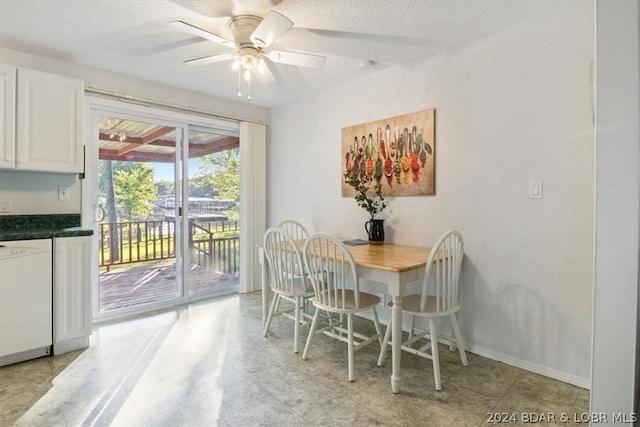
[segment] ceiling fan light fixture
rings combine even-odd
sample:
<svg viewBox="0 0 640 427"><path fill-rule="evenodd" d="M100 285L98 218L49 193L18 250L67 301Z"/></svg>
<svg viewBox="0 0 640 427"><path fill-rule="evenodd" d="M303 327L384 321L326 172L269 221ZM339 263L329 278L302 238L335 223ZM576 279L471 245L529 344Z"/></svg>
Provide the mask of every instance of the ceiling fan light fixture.
<svg viewBox="0 0 640 427"><path fill-rule="evenodd" d="M255 67L255 68L260 74L264 74L265 70L265 67L264 60L260 58L254 61Z"/></svg>
<svg viewBox="0 0 640 427"><path fill-rule="evenodd" d="M233 16L227 24L234 41L225 38L201 28L183 21L174 21L170 24L176 28L225 46L235 49L235 53L224 53L183 61L189 65L204 65L229 60L233 61L231 65L232 70L237 73L238 85L237 96L246 97L247 102L251 100L250 82L254 78L258 84L272 84L275 80L271 69L272 64L264 58L269 58L273 62L289 65L319 69L324 67L327 57L312 54L282 51L264 51L294 25L292 21L278 12L270 11L264 18L248 14Z"/></svg>

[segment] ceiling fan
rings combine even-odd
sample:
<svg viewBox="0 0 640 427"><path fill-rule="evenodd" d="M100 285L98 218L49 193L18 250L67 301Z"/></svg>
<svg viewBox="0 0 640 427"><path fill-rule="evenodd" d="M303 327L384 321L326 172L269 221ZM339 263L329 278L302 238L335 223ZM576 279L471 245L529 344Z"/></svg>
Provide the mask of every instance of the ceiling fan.
<svg viewBox="0 0 640 427"><path fill-rule="evenodd" d="M238 96L242 96L241 90L243 78L246 83L248 93L250 89L251 74L260 84L273 83L274 77L268 65L268 61L284 64L319 69L325 65L327 57L312 54L274 50L270 52L266 50L271 44L291 28L294 24L290 19L272 9L264 18L252 15L240 15L232 17L229 22L228 26L233 36L233 41L183 21L172 21L170 25L179 29L230 48L234 49L235 53L225 53L188 60L183 63L190 65L202 65L229 60L233 60L232 68L238 72Z"/></svg>

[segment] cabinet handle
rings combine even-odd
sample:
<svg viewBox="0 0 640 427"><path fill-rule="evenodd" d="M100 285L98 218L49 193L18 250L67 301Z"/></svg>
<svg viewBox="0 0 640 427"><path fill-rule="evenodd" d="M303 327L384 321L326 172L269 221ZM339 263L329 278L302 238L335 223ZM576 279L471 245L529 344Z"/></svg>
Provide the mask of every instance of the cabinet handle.
<svg viewBox="0 0 640 427"><path fill-rule="evenodd" d="M82 157L82 173L81 171L78 175L78 177L80 180L85 179L86 165L86 145L83 145L82 150L83 148Z"/></svg>

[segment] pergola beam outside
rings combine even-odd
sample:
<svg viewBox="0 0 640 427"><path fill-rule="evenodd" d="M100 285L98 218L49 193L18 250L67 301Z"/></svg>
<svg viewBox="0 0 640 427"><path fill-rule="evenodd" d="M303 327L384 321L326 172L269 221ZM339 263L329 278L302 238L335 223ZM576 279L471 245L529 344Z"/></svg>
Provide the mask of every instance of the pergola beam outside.
<svg viewBox="0 0 640 427"><path fill-rule="evenodd" d="M129 162L175 162L175 153L162 153L143 151L127 150L123 152L124 148L116 150L99 148L99 159L104 160L124 161ZM189 144L189 158L194 158L239 147L239 138L234 136L228 136L205 144ZM167 147L175 147L175 141L163 140L156 139L147 143L143 143L143 138L132 138L127 140L129 144L137 148L143 145L149 145ZM105 134L100 134L101 140L110 141L109 135Z"/></svg>

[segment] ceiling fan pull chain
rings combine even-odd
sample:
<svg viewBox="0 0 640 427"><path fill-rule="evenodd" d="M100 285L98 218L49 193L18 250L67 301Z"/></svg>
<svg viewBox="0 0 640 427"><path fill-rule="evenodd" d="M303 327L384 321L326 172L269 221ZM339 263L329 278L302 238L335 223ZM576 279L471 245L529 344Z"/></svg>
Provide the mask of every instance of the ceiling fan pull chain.
<svg viewBox="0 0 640 427"><path fill-rule="evenodd" d="M250 74L248 74L247 83L247 101L251 101L250 87L251 81Z"/></svg>

